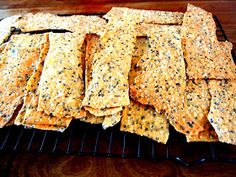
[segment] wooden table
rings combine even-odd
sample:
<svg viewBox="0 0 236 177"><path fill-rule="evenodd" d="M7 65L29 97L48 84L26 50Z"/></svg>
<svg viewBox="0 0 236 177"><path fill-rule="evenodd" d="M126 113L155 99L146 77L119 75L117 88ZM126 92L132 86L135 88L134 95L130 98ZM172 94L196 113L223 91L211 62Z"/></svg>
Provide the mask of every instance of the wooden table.
<svg viewBox="0 0 236 177"><path fill-rule="evenodd" d="M72 155L62 155L62 156L42 154L19 153L21 154L0 154L0 176L55 176L236 176L236 165L225 163L208 163L200 165L197 165L191 168L187 168L181 165L171 161L151 161L136 159L109 158L83 157ZM104 13L114 6L122 6L145 9L167 10L174 11L180 11L184 12L186 9L187 2L183 1L158 1L152 2L135 0L131 1L119 0L114 1L110 0L89 0L84 1L76 0L72 0L68 1L64 0L33 0L29 1L21 0L15 1L9 0L7 1L0 1L0 17L6 17L15 14L30 12L36 12L40 11L49 12L60 14L66 14L70 13L77 14L83 13L84 14ZM234 51L236 51L236 1L195 1L193 0L188 2L190 2L211 12L218 17L229 39L234 45Z"/></svg>

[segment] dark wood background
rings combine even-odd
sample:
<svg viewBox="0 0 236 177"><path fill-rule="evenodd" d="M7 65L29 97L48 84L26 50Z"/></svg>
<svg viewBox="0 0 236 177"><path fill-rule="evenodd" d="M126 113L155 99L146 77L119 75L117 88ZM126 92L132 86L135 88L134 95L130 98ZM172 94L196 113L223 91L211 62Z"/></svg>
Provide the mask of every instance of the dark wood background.
<svg viewBox="0 0 236 177"><path fill-rule="evenodd" d="M17 176L112 176L181 176L236 176L236 165L225 163L208 163L201 165L197 165L191 168L186 168L181 165L171 161L160 161L156 162L136 159L107 158L85 157L80 157L71 155L55 156L44 154L31 154L21 153L16 155L12 154L0 154L0 176L4 176L9 175L14 177ZM234 52L236 47L236 0L228 1L221 0L211 1L193 1L153 1L125 0L87 0L83 1L79 0L24 0L0 0L0 16L1 18L16 14L30 12L36 12L40 11L49 12L60 14L85 14L104 13L110 10L111 7L116 6L123 6L144 9L152 9L161 10L180 11L184 12L188 2L203 8L211 12L218 17L228 37L229 41L234 44Z"/></svg>

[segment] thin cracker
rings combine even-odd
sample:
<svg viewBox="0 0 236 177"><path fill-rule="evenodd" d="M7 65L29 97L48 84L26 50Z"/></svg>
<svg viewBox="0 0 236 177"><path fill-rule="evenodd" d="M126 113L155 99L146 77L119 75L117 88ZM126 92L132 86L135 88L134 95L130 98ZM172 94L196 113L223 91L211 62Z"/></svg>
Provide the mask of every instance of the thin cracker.
<svg viewBox="0 0 236 177"><path fill-rule="evenodd" d="M236 81L234 80L210 80L209 83L209 87L212 97L210 110L208 115L208 119L218 135L219 141L227 143L236 145L236 120L235 122L236 112Z"/></svg>

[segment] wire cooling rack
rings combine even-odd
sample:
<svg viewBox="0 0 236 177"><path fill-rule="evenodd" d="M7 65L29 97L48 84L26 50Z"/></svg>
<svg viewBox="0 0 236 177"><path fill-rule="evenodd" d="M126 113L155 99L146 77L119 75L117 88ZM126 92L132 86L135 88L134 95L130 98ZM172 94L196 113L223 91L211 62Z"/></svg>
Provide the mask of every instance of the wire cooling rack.
<svg viewBox="0 0 236 177"><path fill-rule="evenodd" d="M189 167L195 164L207 162L219 162L236 163L236 146L220 143L186 143L185 137L171 128L171 133L168 143L165 145L161 144L144 137L133 134L122 132L119 129L119 125L105 130L102 129L101 125L92 125L75 120L74 120L68 129L63 133L49 131L45 131L33 129L26 129L21 126L11 126L0 129L0 153L9 153L14 154L27 152L32 153L66 154L75 154L79 156L95 156L117 158L135 158L148 159L156 161L165 159L170 160L174 160L185 166ZM227 40L225 33L218 19L214 16L217 26L217 34L219 42ZM233 52L234 62L235 60L235 56Z"/></svg>

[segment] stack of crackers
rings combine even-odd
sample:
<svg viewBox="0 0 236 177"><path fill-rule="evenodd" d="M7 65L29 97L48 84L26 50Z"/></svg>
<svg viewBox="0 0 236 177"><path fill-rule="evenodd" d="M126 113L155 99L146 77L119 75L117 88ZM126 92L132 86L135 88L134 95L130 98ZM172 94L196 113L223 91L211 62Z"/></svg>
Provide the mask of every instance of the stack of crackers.
<svg viewBox="0 0 236 177"><path fill-rule="evenodd" d="M74 119L93 124L102 124L104 129L114 126L120 122L120 130L133 133L150 138L164 144L168 141L170 124L175 130L185 135L188 142L201 141L211 142L218 141L236 145L236 68L231 53L232 45L229 41L219 42L216 35L216 27L212 14L200 8L189 4L185 13L175 12L140 10L127 8L115 7L102 17L77 15L67 16L59 16L46 13L28 14L9 17L0 21L0 123L0 127L14 124L36 129L64 131ZM18 29L19 34L15 34L11 29Z"/></svg>

